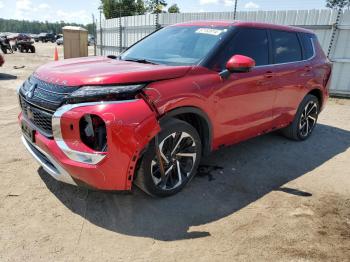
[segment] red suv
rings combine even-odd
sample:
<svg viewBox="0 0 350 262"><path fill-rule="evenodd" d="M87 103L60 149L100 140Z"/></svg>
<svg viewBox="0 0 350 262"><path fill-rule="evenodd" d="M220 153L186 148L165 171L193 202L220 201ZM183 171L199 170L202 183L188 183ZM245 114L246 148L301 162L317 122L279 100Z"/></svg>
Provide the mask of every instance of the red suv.
<svg viewBox="0 0 350 262"><path fill-rule="evenodd" d="M54 62L39 68L19 89L19 98L22 110L19 120L23 133L22 139L26 147L48 173L58 180L76 185L84 185L103 190L130 190L133 182L149 194L159 196L168 196L180 191L194 176L202 156L215 150L280 128L289 139L304 140L310 136L316 124L318 115L326 103L331 67L320 46L314 33L305 29L267 24L243 22L204 21L178 24L161 29L133 45L118 57L90 57Z"/></svg>

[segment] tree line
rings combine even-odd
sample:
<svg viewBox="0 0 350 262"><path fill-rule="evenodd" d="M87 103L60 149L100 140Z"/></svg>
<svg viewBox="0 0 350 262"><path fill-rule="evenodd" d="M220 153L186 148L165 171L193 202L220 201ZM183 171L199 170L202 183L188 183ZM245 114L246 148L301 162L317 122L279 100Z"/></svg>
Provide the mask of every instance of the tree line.
<svg viewBox="0 0 350 262"><path fill-rule="evenodd" d="M142 15L148 13L167 13L165 12L174 13L180 13L180 10L177 4L174 4L167 8L168 4L165 0L106 0L101 0L101 5L105 18L108 19L126 16Z"/></svg>
<svg viewBox="0 0 350 262"><path fill-rule="evenodd" d="M62 27L67 26L79 26L87 29L91 35L93 32L93 24L84 25L75 23L67 23L63 21L54 23L47 22L31 21L20 20L8 19L4 19L0 18L0 32L8 32L25 33L38 34L42 32L45 32L57 34L62 33Z"/></svg>

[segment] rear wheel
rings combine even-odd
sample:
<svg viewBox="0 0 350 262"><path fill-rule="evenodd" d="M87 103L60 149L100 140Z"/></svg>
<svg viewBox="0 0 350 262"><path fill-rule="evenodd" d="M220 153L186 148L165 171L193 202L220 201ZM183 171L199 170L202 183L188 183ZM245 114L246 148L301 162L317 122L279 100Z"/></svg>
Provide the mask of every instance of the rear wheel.
<svg viewBox="0 0 350 262"><path fill-rule="evenodd" d="M140 167L135 180L135 184L148 194L155 196L170 196L180 191L192 178L195 174L199 164L201 156L201 140L195 128L186 122L176 119L172 119L166 121L162 126L162 131L158 134L158 138L151 142L141 161Z"/></svg>
<svg viewBox="0 0 350 262"><path fill-rule="evenodd" d="M318 117L319 111L319 102L317 98L313 95L308 94L303 100L300 105L293 121L290 125L282 130L282 133L287 137L294 140L304 140L308 138L312 133L316 125Z"/></svg>
<svg viewBox="0 0 350 262"><path fill-rule="evenodd" d="M3 46L1 46L1 49L4 54L7 54L7 48Z"/></svg>
<svg viewBox="0 0 350 262"><path fill-rule="evenodd" d="M35 53L35 47L34 46L30 46L29 48L31 53Z"/></svg>

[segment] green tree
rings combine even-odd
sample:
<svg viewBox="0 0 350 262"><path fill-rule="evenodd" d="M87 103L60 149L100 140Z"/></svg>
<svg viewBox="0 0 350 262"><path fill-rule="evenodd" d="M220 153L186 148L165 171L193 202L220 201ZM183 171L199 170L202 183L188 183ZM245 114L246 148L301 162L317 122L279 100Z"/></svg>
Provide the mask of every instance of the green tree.
<svg viewBox="0 0 350 262"><path fill-rule="evenodd" d="M350 0L326 0L326 7L334 9L336 9L340 8L341 9L345 7L346 5L349 9L350 5Z"/></svg>
<svg viewBox="0 0 350 262"><path fill-rule="evenodd" d="M166 11L162 10L167 6L167 2L164 0L149 0L146 2L147 10L148 12L153 13L162 13Z"/></svg>
<svg viewBox="0 0 350 262"><path fill-rule="evenodd" d="M44 22L34 21L19 20L7 19L1 19L0 17L0 32L26 33L39 34L37 33L46 32L51 32L55 34L62 33L62 27L67 26L65 25L80 26L88 29L89 33L93 33L92 27L74 23L66 23L62 21L61 22L51 23L47 22L49 21Z"/></svg>
<svg viewBox="0 0 350 262"><path fill-rule="evenodd" d="M144 0L101 0L104 15L105 15L106 19L116 18L117 17L130 16L144 14L146 11L145 5L143 1Z"/></svg>
<svg viewBox="0 0 350 262"><path fill-rule="evenodd" d="M171 13L180 13L180 10L178 6L176 5L178 4L174 4L172 5L168 8L168 12Z"/></svg>
<svg viewBox="0 0 350 262"><path fill-rule="evenodd" d="M113 0L101 0L102 4L103 12L106 19L114 18L112 14L115 6L115 1Z"/></svg>
<svg viewBox="0 0 350 262"><path fill-rule="evenodd" d="M136 11L138 15L140 15L145 14L147 10L146 11L146 7L145 4L143 0L137 0L136 3Z"/></svg>

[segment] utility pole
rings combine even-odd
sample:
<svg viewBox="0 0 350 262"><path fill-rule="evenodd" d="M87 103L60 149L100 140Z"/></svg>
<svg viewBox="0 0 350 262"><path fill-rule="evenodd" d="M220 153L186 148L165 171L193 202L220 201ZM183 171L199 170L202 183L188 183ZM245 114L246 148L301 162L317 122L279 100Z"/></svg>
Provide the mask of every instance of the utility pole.
<svg viewBox="0 0 350 262"><path fill-rule="evenodd" d="M97 41L96 36L96 27L94 14L92 14L92 18L93 24L92 22L93 28L93 32L92 32L94 39L94 56L96 56L97 49L96 48L96 39Z"/></svg>
<svg viewBox="0 0 350 262"><path fill-rule="evenodd" d="M103 54L102 49L103 49L103 45L102 36L103 38L102 29L102 12L103 8L102 5L98 8L100 11L100 53L101 57Z"/></svg>
<svg viewBox="0 0 350 262"><path fill-rule="evenodd" d="M119 53L120 55L123 51L123 36L122 19L122 11L121 9L122 3L120 0L119 9Z"/></svg>
<svg viewBox="0 0 350 262"><path fill-rule="evenodd" d="M159 0L156 0L155 12L156 16L155 15L156 19L156 30L160 29L159 18L159 14L158 10L159 12L158 8L159 4Z"/></svg>
<svg viewBox="0 0 350 262"><path fill-rule="evenodd" d="M236 17L237 5L238 0L235 0L234 11L234 20L236 20Z"/></svg>

